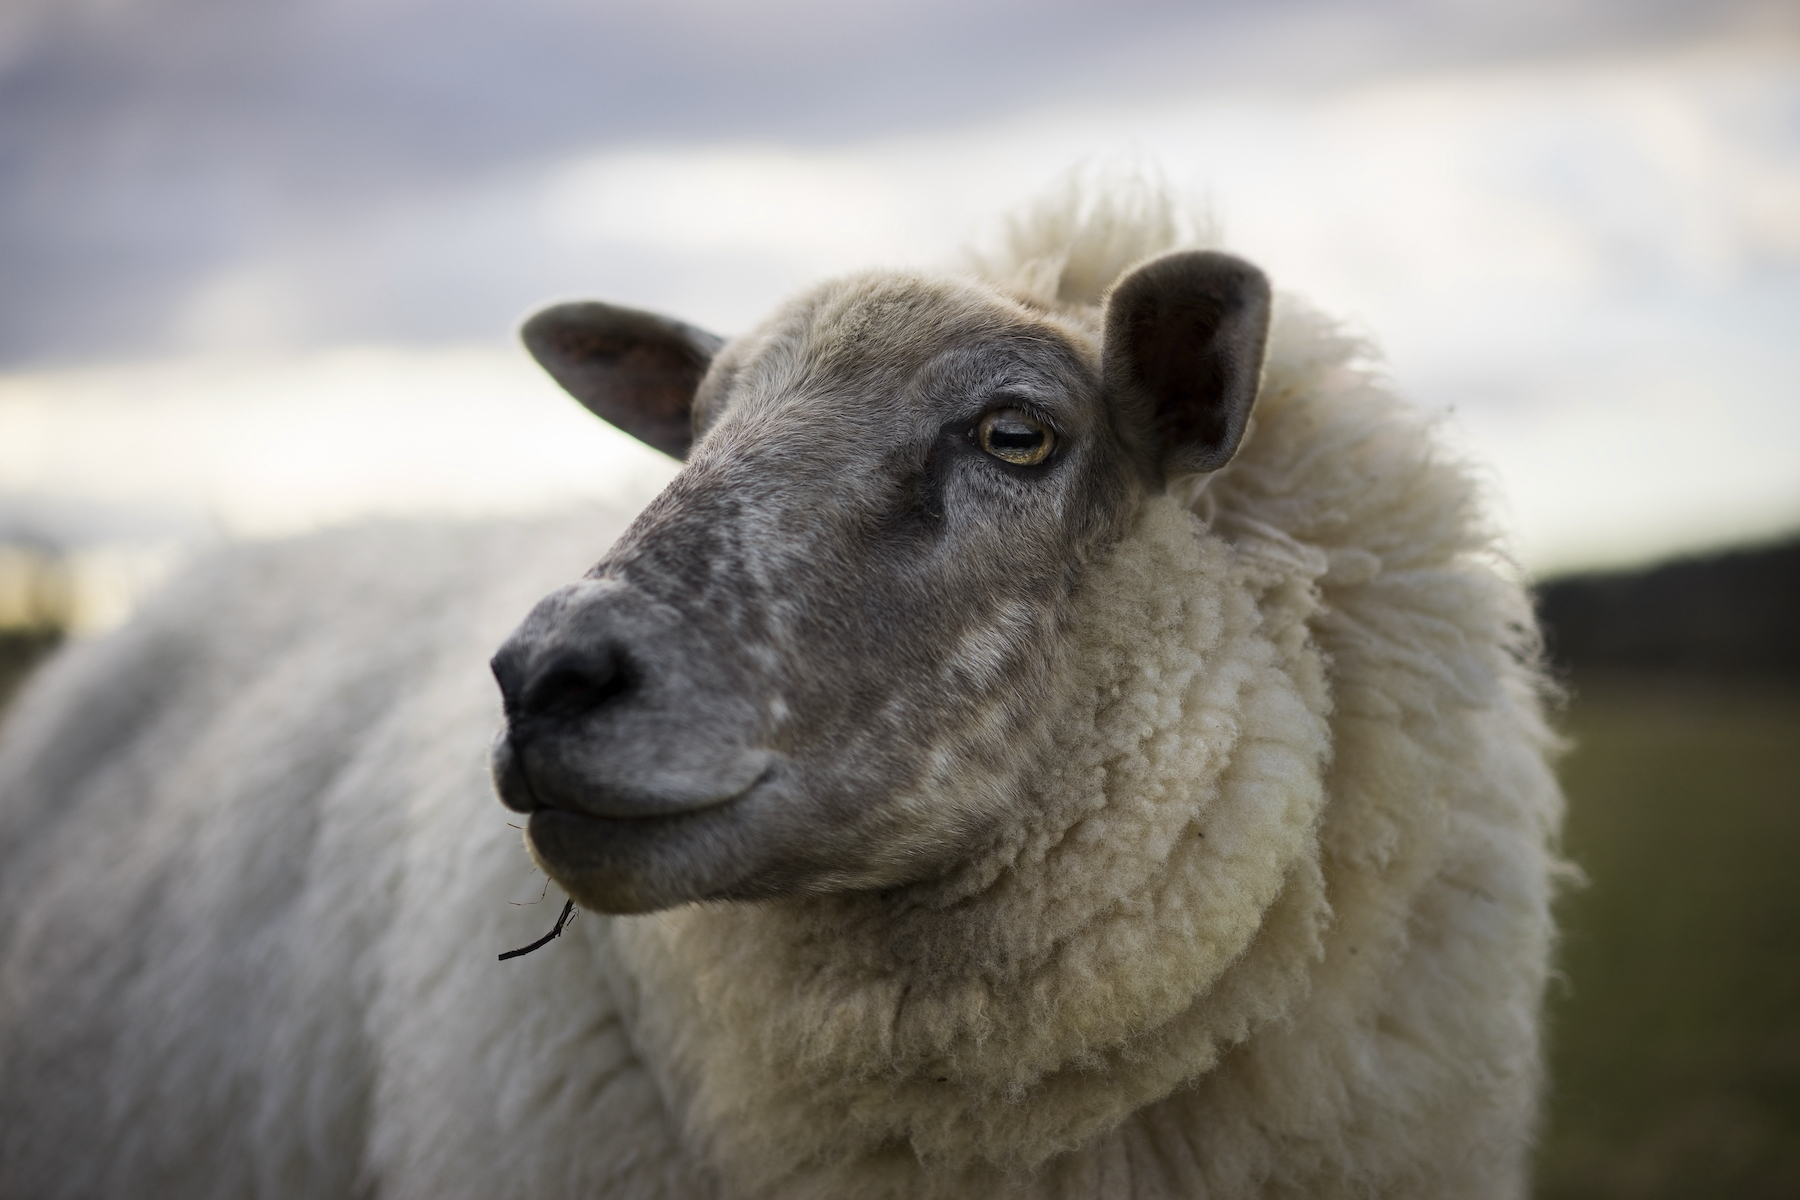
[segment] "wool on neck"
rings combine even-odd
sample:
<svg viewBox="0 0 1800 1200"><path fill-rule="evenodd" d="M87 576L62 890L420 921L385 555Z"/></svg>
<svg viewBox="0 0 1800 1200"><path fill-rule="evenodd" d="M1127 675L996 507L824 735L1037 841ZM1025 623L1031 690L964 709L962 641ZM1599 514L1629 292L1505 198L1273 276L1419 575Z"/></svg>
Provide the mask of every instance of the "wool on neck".
<svg viewBox="0 0 1800 1200"><path fill-rule="evenodd" d="M877 894L688 909L620 924L620 950L646 990L646 1032L669 1062L669 1085L685 1101L690 1132L733 1177L764 1185L892 1150L938 1169L1031 1170L1211 1067L1222 1048L1282 1012L1303 989L1327 913L1314 851L1328 741L1321 667L1303 629L1316 596L1306 575L1314 560L1269 546L1233 547L1210 533L1178 500L1148 500L1129 534L1089 572L1076 594L1069 695L1051 743L1058 749L1032 782L1032 819L992 853L1003 856L986 889L943 907Z"/></svg>

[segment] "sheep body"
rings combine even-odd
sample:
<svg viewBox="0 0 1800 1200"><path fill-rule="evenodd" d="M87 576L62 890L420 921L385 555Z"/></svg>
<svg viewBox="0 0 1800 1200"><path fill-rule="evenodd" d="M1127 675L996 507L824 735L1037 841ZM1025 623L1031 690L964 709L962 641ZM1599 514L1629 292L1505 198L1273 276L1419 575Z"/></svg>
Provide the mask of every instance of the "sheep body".
<svg viewBox="0 0 1800 1200"><path fill-rule="evenodd" d="M509 964L492 958L546 928L556 905L526 906L529 867L493 804L482 755L499 715L485 658L531 599L583 567L624 522L591 512L529 526L369 530L235 552L179 584L125 631L67 653L23 697L0 754L0 1196L968 1196L1516 1196L1525 1194L1560 799L1548 768L1530 608L1497 561L1471 476L1360 365L1358 346L1291 302L1279 308L1253 431L1232 464L1181 495L1155 499L1077 592L1063 758L1038 789L1033 815L944 880L936 899L864 893L577 921L551 948ZM1104 285L1169 238L1159 220L1073 222L1050 212L986 278L1091 329Z"/></svg>

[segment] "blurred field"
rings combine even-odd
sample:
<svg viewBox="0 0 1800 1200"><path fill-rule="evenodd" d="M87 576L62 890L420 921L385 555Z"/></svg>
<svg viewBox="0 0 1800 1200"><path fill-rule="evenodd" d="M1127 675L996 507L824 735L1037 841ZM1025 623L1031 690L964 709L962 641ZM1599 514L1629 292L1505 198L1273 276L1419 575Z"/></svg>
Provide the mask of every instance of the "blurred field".
<svg viewBox="0 0 1800 1200"><path fill-rule="evenodd" d="M1552 1092L1538 1179L1543 1200L1720 1197L1748 1200L1800 1197L1800 684L1693 677L1579 676L1565 726L1577 745L1562 767L1570 804L1565 847L1591 881L1561 902L1563 981L1553 985L1550 1002Z"/></svg>
<svg viewBox="0 0 1800 1200"><path fill-rule="evenodd" d="M1564 725L1577 745L1562 766L1570 800L1566 849L1588 875L1588 885L1563 897L1562 978L1553 984L1549 1005L1553 1081L1538 1174L1541 1200L1665 1200L1720 1197L1748 1200L1800 1197L1800 684L1661 675L1579 675ZM53 632L0 634L0 705L24 671L53 646Z"/></svg>

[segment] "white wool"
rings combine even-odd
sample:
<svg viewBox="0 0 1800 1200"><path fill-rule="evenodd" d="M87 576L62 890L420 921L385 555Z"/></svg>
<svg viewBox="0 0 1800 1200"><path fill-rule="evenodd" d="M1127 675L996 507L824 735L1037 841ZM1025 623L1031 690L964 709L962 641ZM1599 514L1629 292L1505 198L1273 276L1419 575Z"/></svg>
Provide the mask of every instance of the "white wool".
<svg viewBox="0 0 1800 1200"><path fill-rule="evenodd" d="M1106 171L1091 169L1072 173L1059 185L1047 191L1036 203L1007 221L998 253L970 252L970 266L978 277L1015 296L1047 307L1077 311L1099 305L1110 287L1137 262L1172 249L1210 247L1216 240L1209 217L1188 205L1174 191L1144 171Z"/></svg>
<svg viewBox="0 0 1800 1200"><path fill-rule="evenodd" d="M1539 1081L1538 1010L1552 934L1548 910L1560 800L1548 767L1531 610L1495 550L1471 476L1368 371L1358 346L1296 303L1282 303L1251 435L1230 467L1148 504L1130 535L1082 581L1057 745L1067 752L1036 780L1035 818L910 908L881 895L688 908L635 919L581 915L562 939L526 959L493 961L549 927L558 898L536 905L529 863L490 792L483 758L500 715L484 660L537 595L583 570L621 527L612 515L473 530L374 530L242 551L199 572L117 636L74 648L32 685L0 740L0 1197L453 1197L1522 1196ZM1015 230L1008 254L980 268L996 286L1091 330L1111 279L1184 236L1175 208L1150 188L1111 202L1060 198Z"/></svg>

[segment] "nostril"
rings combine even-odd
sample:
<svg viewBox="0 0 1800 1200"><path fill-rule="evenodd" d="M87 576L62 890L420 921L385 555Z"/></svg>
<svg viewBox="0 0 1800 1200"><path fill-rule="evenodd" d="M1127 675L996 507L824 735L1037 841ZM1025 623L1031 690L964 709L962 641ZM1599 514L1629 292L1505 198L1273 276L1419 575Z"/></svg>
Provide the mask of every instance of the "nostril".
<svg viewBox="0 0 1800 1200"><path fill-rule="evenodd" d="M530 715L566 720L583 716L608 704L628 691L633 683L631 667L622 654L609 649L598 653L563 656L549 663L523 690L523 710Z"/></svg>

